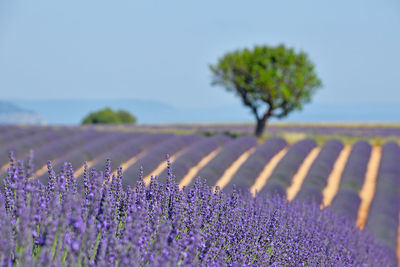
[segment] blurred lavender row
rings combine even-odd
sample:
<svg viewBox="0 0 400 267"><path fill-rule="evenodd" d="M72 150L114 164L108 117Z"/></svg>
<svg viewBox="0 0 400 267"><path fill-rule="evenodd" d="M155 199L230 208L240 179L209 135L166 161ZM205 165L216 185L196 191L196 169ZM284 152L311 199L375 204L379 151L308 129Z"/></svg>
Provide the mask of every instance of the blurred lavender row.
<svg viewBox="0 0 400 267"><path fill-rule="evenodd" d="M29 136L48 129L47 127L40 128L38 127L16 127L10 126L9 125L10 129L0 134L0 144L10 143L10 142L26 137L24 136Z"/></svg>
<svg viewBox="0 0 400 267"><path fill-rule="evenodd" d="M305 139L297 142L289 148L286 154L277 165L268 180L265 186L261 190L258 194L278 194L282 196L286 196L286 190L290 185L294 176L306 157L316 145L315 141L310 139Z"/></svg>
<svg viewBox="0 0 400 267"><path fill-rule="evenodd" d="M353 146L345 167L342 174L341 180L340 187L353 188L358 191L360 191L364 183L366 173L372 149L371 145L365 141L359 141L353 145Z"/></svg>
<svg viewBox="0 0 400 267"><path fill-rule="evenodd" d="M295 199L303 201L314 202L319 205L322 201L322 190L326 187L328 178L340 153L344 146L340 141L336 140L330 140L325 142L318 155L312 164L305 178L300 190L295 198Z"/></svg>
<svg viewBox="0 0 400 267"><path fill-rule="evenodd" d="M264 168L273 157L280 151L287 146L287 142L283 139L279 138L270 138L260 145L258 145L255 151L243 164L234 175L231 180L229 184L223 190L227 192L232 192L234 187L243 191L249 189L253 185L260 174Z"/></svg>
<svg viewBox="0 0 400 267"><path fill-rule="evenodd" d="M216 135L200 141L191 146L189 150L180 156L176 161L172 163L172 167L174 171L174 175L176 176L176 180L179 181L184 178L191 168L197 165L202 159L215 150L219 147L224 145L231 140L229 137L221 135ZM168 170L166 168L158 177L159 182L166 183L168 174Z"/></svg>
<svg viewBox="0 0 400 267"><path fill-rule="evenodd" d="M124 186L134 186L139 176L139 171L143 166L143 175L146 176L150 174L154 170L162 163L166 161L166 155L172 156L180 151L184 149L188 149L190 145L191 145L204 139L204 136L194 135L182 135L172 137L150 149L148 151L144 156L140 158L126 170L124 171L124 175L129 178L124 180ZM168 165L165 163L166 167Z"/></svg>
<svg viewBox="0 0 400 267"><path fill-rule="evenodd" d="M330 206L330 209L343 215L351 220L356 221L361 200L359 194L365 180L368 164L371 154L371 146L368 142L360 141L353 145L352 149L342 174L339 189Z"/></svg>
<svg viewBox="0 0 400 267"><path fill-rule="evenodd" d="M344 126L336 125L312 125L303 124L293 125L279 125L273 124L267 126L265 133L275 135L275 134L290 133L302 133L312 135L327 135L338 136L361 137L400 137L400 126L370 125L361 126L353 125ZM254 132L254 125L250 124L221 124L217 125L213 124L192 124L188 125L182 124L170 124L168 125L145 125L125 126L128 128L135 129L133 128L143 129L160 130L167 129L186 130L204 132L214 132L218 133L229 132L243 133L250 134Z"/></svg>
<svg viewBox="0 0 400 267"><path fill-rule="evenodd" d="M63 153L64 150L56 149L58 144L61 144L66 142L81 135L81 131L68 131L54 130L50 129L45 132L41 132L24 138L19 141L13 142L4 149L0 149L1 152L0 157L5 162L5 155L9 156L8 155L11 151L17 155L18 159L22 159L28 156L29 152L37 154L33 159L35 166L40 168L46 163L48 159L52 159L57 156ZM0 176L3 177L7 170L3 169L0 172ZM32 146L30 142L32 142Z"/></svg>
<svg viewBox="0 0 400 267"><path fill-rule="evenodd" d="M86 127L66 126L35 126L31 125L27 126L5 125L0 125L0 145L9 144L12 142L16 142L21 141L26 138L30 138L34 135L41 134L51 131L56 131L63 132L61 131L72 132L76 132L86 130Z"/></svg>
<svg viewBox="0 0 400 267"><path fill-rule="evenodd" d="M54 163L54 168L58 171L61 169L65 162L69 162L74 166L82 167L82 162L92 160L96 157L100 156L106 152L114 146L120 143L136 137L142 135L139 133L134 133L112 132L107 132L99 138L92 140L84 145L78 149L73 150L59 158ZM48 174L44 174L37 178L44 182L47 180Z"/></svg>
<svg viewBox="0 0 400 267"><path fill-rule="evenodd" d="M366 224L367 230L375 235L377 241L393 250L393 254L392 257L396 258L397 238L397 231L399 224L400 200L400 148L398 144L394 142L388 142L382 146L382 155L376 185L375 195L371 204Z"/></svg>
<svg viewBox="0 0 400 267"><path fill-rule="evenodd" d="M49 142L62 139L71 134L77 133L76 131L72 132L71 130L58 130L51 128L46 130L42 130L23 137L14 141L7 142L7 143L1 146L0 151L0 162L1 166L8 163L8 152L13 151L21 157L27 155L30 149L35 149L47 144Z"/></svg>
<svg viewBox="0 0 400 267"><path fill-rule="evenodd" d="M96 162L90 167L99 170L104 170L105 166L103 165L107 158L113 159L110 164L112 170L116 170L119 166L133 157L135 157L144 151L153 147L162 142L166 141L174 136L173 134L155 134L147 133L135 138L134 138L118 145L117 145L105 153L102 158L97 158Z"/></svg>
<svg viewBox="0 0 400 267"><path fill-rule="evenodd" d="M18 127L13 125L8 125L0 124L0 138L8 132L15 129L16 128Z"/></svg>
<svg viewBox="0 0 400 267"><path fill-rule="evenodd" d="M231 165L234 162L244 153L251 148L257 145L257 138L250 136L242 136L227 144L223 148L216 157L201 169L199 171L196 175L196 177L201 177L202 179L206 179L208 185L214 186L218 180L223 174Z"/></svg>
<svg viewBox="0 0 400 267"><path fill-rule="evenodd" d="M42 167L49 159L54 160L62 156L69 154L70 152L85 146L88 143L104 135L104 132L88 130L89 131L81 131L76 134L73 134L61 139L62 140L56 140L52 142L47 143L46 145L34 150L34 163L36 167Z"/></svg>

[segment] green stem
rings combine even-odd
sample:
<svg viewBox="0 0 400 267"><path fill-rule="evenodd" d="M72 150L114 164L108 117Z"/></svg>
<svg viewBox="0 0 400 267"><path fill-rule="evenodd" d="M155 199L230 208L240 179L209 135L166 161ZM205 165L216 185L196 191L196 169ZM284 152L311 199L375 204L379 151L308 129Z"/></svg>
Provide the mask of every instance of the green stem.
<svg viewBox="0 0 400 267"><path fill-rule="evenodd" d="M91 263L93 261L97 253L97 251L99 243L101 237L101 233L99 232L97 235L95 245L92 252L90 259Z"/></svg>

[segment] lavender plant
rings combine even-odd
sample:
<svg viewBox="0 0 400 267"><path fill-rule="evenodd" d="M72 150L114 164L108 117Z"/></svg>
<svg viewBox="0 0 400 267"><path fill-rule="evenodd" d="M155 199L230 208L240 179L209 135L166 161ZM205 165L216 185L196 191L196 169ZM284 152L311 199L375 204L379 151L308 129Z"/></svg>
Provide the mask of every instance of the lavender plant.
<svg viewBox="0 0 400 267"><path fill-rule="evenodd" d="M122 170L118 169L118 175L110 177L110 163L108 159L104 173L85 168L83 190L78 190L71 165L67 163L57 175L49 161L48 166L49 179L46 185L26 176L30 171L22 161L16 162L12 155L4 189L0 195L0 265L5 266L287 266L395 266L396 262L388 256L387 248L375 243L373 237L366 232L358 231L352 223L312 204L307 204L296 201L289 203L279 196L258 196L253 198L249 192L239 192L235 190L230 194L214 190L198 178L194 185L180 191L170 168L166 185L161 184L154 178L146 188L141 174L134 188L123 189L122 182Z"/></svg>

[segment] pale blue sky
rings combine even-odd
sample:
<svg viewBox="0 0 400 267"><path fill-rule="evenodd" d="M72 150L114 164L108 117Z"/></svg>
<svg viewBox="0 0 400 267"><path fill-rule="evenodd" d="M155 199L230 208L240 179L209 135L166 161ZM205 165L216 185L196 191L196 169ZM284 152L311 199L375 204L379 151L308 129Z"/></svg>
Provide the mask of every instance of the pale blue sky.
<svg viewBox="0 0 400 267"><path fill-rule="evenodd" d="M86 98L120 98L151 99L164 102L177 107L212 107L240 102L235 97L218 87L212 87L208 64L213 63L226 52L259 44L276 45L280 43L306 51L314 63L325 87L316 95L313 102L330 104L341 103L400 103L400 2L396 0L369 1L365 0L305 1L218 1L214 0L190 1L106 1L70 0L66 1L42 0L29 1L1 0L0 5L0 83L1 99Z"/></svg>

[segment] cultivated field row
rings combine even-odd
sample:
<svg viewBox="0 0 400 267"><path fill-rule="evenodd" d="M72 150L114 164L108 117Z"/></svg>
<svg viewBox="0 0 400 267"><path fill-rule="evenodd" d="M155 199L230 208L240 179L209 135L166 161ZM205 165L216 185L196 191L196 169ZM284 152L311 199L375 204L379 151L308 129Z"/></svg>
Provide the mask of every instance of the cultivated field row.
<svg viewBox="0 0 400 267"><path fill-rule="evenodd" d="M218 186L228 193L235 188L243 190L249 189L254 194L282 194L289 200L313 201L319 203L322 209L326 206L354 221L359 228L365 227L374 234L379 241L398 253L400 197L400 148L395 142L388 142L382 146L373 147L365 141L356 142L353 146L347 146L336 140L330 140L319 148L312 139L305 139L290 145L283 139L273 138L259 144L253 136L243 136L233 139L223 135L207 137L196 135L177 135L170 133L161 133L97 131L93 129L82 130L75 128L41 128L37 127L23 128L2 126L0 134L0 157L2 178L7 174L7 155L10 150L14 151L19 159L29 155L31 149L34 149L34 176L43 182L47 182L47 160L51 160L56 171L62 169L65 162L70 162L75 169L75 175L78 179L83 173L83 162L87 162L88 167L103 170L106 157L110 158L112 171L115 172L119 166L123 166L124 181L125 185L134 187L139 176L139 171L142 166L144 181L148 184L152 176L158 176L161 182L165 182L167 175L166 154L168 154L175 176L181 187L193 184L198 176L206 180L209 185Z"/></svg>

